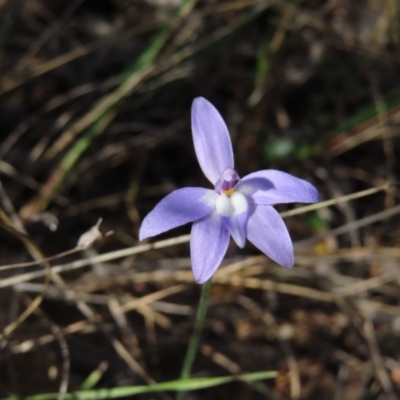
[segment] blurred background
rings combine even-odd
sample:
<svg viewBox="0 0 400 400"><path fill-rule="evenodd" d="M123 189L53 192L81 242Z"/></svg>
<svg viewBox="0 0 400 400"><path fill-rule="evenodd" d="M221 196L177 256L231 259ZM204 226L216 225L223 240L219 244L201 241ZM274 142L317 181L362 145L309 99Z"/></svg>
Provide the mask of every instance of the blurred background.
<svg viewBox="0 0 400 400"><path fill-rule="evenodd" d="M200 292L191 275L187 225L152 240L174 239L155 248L139 246L137 234L142 219L162 197L180 186L210 186L198 166L191 137L190 110L193 97L204 96L218 108L228 125L234 146L236 167L241 176L258 169L277 168L316 184L323 200L334 199L331 206L285 218L296 248L296 265L290 272L276 265L248 243L243 251L232 244L213 286L207 320L193 371L193 377L222 376L265 370L278 371L275 378L255 384L236 382L187 394L186 399L395 399L400 397L400 259L399 196L397 186L400 122L400 3L396 0L0 0L0 317L0 396L59 392L95 388L110 388L178 379ZM63 257L32 265L16 265L71 251ZM343 202L343 196L370 189L367 196ZM80 236L89 230L86 249L75 249ZM134 397L144 399L175 397L172 392ZM288 217L297 206L278 206Z"/></svg>

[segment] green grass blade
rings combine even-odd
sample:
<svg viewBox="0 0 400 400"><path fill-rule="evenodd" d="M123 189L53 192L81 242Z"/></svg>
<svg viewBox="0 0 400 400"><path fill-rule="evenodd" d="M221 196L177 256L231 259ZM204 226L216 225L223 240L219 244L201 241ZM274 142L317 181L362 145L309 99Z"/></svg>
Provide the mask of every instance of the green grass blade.
<svg viewBox="0 0 400 400"><path fill-rule="evenodd" d="M193 7L196 0L184 0L171 17L160 29L155 35L148 46L136 60L126 70L122 75L121 83L114 92L100 100L90 111L74 124L72 128L64 132L63 134L48 151L47 157L52 158L68 145L79 133L88 128L106 113L118 105L123 98L131 93L131 92L152 70L151 65L167 40L172 29L189 7Z"/></svg>
<svg viewBox="0 0 400 400"><path fill-rule="evenodd" d="M102 133L117 114L115 109L120 103L144 78L151 70L152 63L162 48L176 22L195 4L196 0L184 0L164 26L159 31L155 36L147 48L130 67L128 67L120 84L114 92L109 95L104 97L97 105L80 119L56 141L47 154L47 158L53 158L73 141L78 134L87 129L86 134L74 144L64 157L46 182L38 196L24 206L21 211L21 217L27 218L40 212L46 208L52 199L57 190L75 165L92 142L95 137Z"/></svg>
<svg viewBox="0 0 400 400"><path fill-rule="evenodd" d="M80 387L81 390L84 391L92 389L96 386L103 376L108 367L108 363L104 362L102 362L96 369L89 374Z"/></svg>
<svg viewBox="0 0 400 400"><path fill-rule="evenodd" d="M154 38L152 42L140 57L128 69L131 73L126 73L120 85L114 92L100 100L92 109L80 119L68 130L62 136L49 150L47 157L51 158L55 156L71 142L77 134L89 128L86 138L93 138L103 132L92 125L103 118L109 120L107 113L116 113L115 107L144 79L151 73L155 71L161 72L178 64L203 49L215 43L254 20L269 7L274 4L273 0L262 2L257 9L238 19L236 23L222 28L217 31L206 40L195 46L190 46L176 53L165 62L160 71L153 61L167 37L167 26L170 30L179 19L195 4L195 0L185 0L179 8L175 15L160 31ZM20 213L21 217L26 219L44 210L49 203L69 172L74 166L91 142L84 138L69 151L61 162L58 168L47 181L38 196L24 206Z"/></svg>
<svg viewBox="0 0 400 400"><path fill-rule="evenodd" d="M90 390L79 391L71 393L67 393L64 397L65 400L93 400L110 399L141 394L165 391L187 391L204 389L220 385L234 381L253 382L268 379L275 378L277 373L273 371L262 371L234 376L194 378L185 380L178 380L160 383L149 386L131 386L108 389ZM47 393L23 397L24 400L50 400L57 399L59 393ZM9 397L1 400L20 400L23 398L13 397Z"/></svg>

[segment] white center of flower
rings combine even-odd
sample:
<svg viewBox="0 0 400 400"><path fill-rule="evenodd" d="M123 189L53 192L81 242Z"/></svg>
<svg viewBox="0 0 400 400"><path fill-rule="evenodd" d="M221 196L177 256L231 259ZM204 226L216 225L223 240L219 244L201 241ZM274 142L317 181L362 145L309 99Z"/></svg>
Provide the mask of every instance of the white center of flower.
<svg viewBox="0 0 400 400"><path fill-rule="evenodd" d="M246 197L242 194L238 192L233 192L232 195L228 196L224 193L218 196L215 204L217 212L221 215L226 217L230 217L234 215L240 214L248 210L248 203Z"/></svg>

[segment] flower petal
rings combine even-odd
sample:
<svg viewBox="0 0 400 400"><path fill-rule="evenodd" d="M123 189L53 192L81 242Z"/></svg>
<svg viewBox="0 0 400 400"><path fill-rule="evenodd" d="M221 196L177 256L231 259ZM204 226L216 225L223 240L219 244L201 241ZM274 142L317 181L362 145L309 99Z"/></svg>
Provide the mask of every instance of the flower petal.
<svg viewBox="0 0 400 400"><path fill-rule="evenodd" d="M219 216L215 212L212 215L193 223L191 234L190 244L192 267L194 278L197 283L201 284L210 279L221 263L229 245L229 233L223 224Z"/></svg>
<svg viewBox="0 0 400 400"><path fill-rule="evenodd" d="M221 116L214 106L208 101L202 97L198 97L193 101L192 108L192 131L195 150L201 168L206 177L210 180L212 184L216 183L223 171L227 168L233 168L234 164L233 153L231 141L227 127Z"/></svg>
<svg viewBox="0 0 400 400"><path fill-rule="evenodd" d="M222 216L221 219L223 223L228 230L230 234L235 242L240 248L244 248L246 240L247 232L247 228L248 212L246 211L240 214L236 214L230 217L226 217Z"/></svg>
<svg viewBox="0 0 400 400"><path fill-rule="evenodd" d="M139 233L139 239L142 240L146 238L154 236L190 222L198 220L204 217L208 214L212 212L217 194L211 189L189 187L176 190L171 193L161 200L149 214L145 218L142 223Z"/></svg>
<svg viewBox="0 0 400 400"><path fill-rule="evenodd" d="M253 210L248 220L247 229L247 239L274 261L287 268L293 267L294 262L294 254L293 245L287 229L282 219L277 211L271 206L257 206L253 205Z"/></svg>
<svg viewBox="0 0 400 400"><path fill-rule="evenodd" d="M244 177L237 185L237 190L246 195L250 195L253 200L256 204L269 205L294 202L311 203L320 201L320 197L316 188L308 182L281 171L273 170L262 170L250 174Z"/></svg>

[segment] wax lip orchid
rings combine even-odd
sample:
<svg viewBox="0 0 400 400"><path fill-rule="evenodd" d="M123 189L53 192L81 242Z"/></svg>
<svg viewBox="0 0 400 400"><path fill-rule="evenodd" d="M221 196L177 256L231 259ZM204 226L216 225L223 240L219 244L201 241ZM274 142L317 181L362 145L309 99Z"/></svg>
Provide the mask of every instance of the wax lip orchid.
<svg viewBox="0 0 400 400"><path fill-rule="evenodd" d="M192 131L195 150L202 171L214 186L214 190L203 188L191 187L175 190L158 203L155 207L144 219L139 232L140 240L157 235L187 223L193 222L190 241L191 260L194 277L197 283L203 283L210 279L220 264L228 248L230 235L240 248L244 247L246 238L273 260L284 267L291 268L294 263L294 254L292 242L287 229L280 215L272 206L275 204L297 202L310 203L319 201L319 195L315 187L309 183L284 172L273 170L262 170L240 178L234 167L234 161L231 141L225 122L214 106L204 98L198 97L192 103Z"/></svg>

